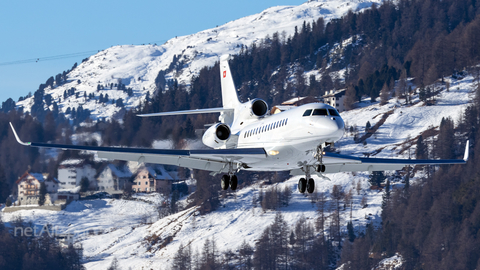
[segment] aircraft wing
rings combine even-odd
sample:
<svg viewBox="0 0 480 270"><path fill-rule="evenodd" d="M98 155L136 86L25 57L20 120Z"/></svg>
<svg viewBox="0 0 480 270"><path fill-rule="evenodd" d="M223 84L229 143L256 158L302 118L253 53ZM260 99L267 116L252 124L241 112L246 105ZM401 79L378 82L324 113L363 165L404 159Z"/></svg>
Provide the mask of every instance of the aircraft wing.
<svg viewBox="0 0 480 270"><path fill-rule="evenodd" d="M396 170L400 170L406 166L411 165L436 165L459 164L464 164L467 162L469 155L469 141L467 141L463 159L434 160L416 159L401 159L379 158L364 158L346 155L342 155L333 153L326 152L323 157L323 162L326 169L324 173L353 172L354 171L375 171ZM290 172L291 175L306 175L301 169L295 169ZM311 173L316 173L312 168Z"/></svg>
<svg viewBox="0 0 480 270"><path fill-rule="evenodd" d="M413 159L400 159L378 158L364 158L342 155L331 153L325 153L323 160L326 167L325 173L345 172L354 171L376 171L395 170L399 170L408 165L435 165L458 164L465 164L468 159L468 141L467 144L464 159L446 160L435 160Z"/></svg>
<svg viewBox="0 0 480 270"><path fill-rule="evenodd" d="M266 158L266 151L262 148L223 149L189 150L153 149L137 148L111 147L71 145L30 142L25 142L21 141L11 123L10 124L13 132L18 143L26 146L50 148L54 148L66 150L92 151L97 153L100 158L161 164L179 166L194 169L198 169L217 172L228 172L229 167L228 163L232 161L233 169L236 170L240 164L245 164L249 160Z"/></svg>

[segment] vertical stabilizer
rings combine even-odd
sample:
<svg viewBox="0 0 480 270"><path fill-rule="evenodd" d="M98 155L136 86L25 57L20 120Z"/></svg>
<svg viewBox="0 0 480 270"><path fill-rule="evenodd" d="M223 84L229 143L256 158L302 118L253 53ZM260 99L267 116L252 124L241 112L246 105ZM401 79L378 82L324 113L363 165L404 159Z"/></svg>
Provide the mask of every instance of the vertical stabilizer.
<svg viewBox="0 0 480 270"><path fill-rule="evenodd" d="M221 82L222 98L222 102L223 108L233 108L233 109L237 108L240 104L237 94L236 90L228 62L229 58L230 60L230 55L222 55L220 58L220 70Z"/></svg>

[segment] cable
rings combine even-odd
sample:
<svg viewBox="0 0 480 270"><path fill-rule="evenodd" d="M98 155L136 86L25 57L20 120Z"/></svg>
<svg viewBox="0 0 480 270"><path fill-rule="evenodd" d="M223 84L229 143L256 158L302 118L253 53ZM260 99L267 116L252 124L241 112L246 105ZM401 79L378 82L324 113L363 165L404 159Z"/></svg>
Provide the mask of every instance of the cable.
<svg viewBox="0 0 480 270"><path fill-rule="evenodd" d="M95 53L99 52L99 50L94 50L96 51L89 51L85 52L73 53L61 55L45 57L28 59L15 61L7 62L0 63L0 66L14 65L19 64L34 63L32 62L48 61L64 59L69 58L77 57L87 55L91 55Z"/></svg>
<svg viewBox="0 0 480 270"><path fill-rule="evenodd" d="M90 51L75 53L53 56L36 58L21 60L6 62L4 62L0 63L0 66L4 66L21 64L34 63L46 61L59 60L69 58L84 56L91 56L91 55L99 52L103 50L93 50L95 51ZM168 40L158 40L160 41L152 42L152 44L156 44L158 42L165 42Z"/></svg>

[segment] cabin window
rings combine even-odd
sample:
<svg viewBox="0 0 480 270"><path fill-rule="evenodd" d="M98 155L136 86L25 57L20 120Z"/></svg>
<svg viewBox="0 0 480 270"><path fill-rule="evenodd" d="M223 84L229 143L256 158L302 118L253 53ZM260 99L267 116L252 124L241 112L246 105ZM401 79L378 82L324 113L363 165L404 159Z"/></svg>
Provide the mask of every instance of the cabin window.
<svg viewBox="0 0 480 270"><path fill-rule="evenodd" d="M285 121L285 125L286 125L288 121L288 117Z"/></svg>
<svg viewBox="0 0 480 270"><path fill-rule="evenodd" d="M305 117L306 116L310 116L312 111L312 109L309 109L305 111L303 115Z"/></svg>
<svg viewBox="0 0 480 270"><path fill-rule="evenodd" d="M330 109L328 110L331 116L339 116L338 112L336 112L338 111L334 109Z"/></svg>
<svg viewBox="0 0 480 270"><path fill-rule="evenodd" d="M327 116L328 114L326 109L316 109L314 110L312 115L315 116Z"/></svg>

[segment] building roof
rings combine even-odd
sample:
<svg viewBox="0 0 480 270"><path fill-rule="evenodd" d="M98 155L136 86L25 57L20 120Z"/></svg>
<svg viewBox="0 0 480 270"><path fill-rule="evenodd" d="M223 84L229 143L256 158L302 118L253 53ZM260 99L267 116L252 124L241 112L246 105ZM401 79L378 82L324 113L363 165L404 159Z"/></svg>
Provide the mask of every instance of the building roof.
<svg viewBox="0 0 480 270"><path fill-rule="evenodd" d="M298 102L308 97L296 97L294 98L293 98L289 100L283 102L282 105L293 105Z"/></svg>
<svg viewBox="0 0 480 270"><path fill-rule="evenodd" d="M298 106L306 104L311 103L319 102L320 101L316 98L312 96L307 96L305 97L299 97L293 98L282 103L281 105L289 105Z"/></svg>
<svg viewBox="0 0 480 270"><path fill-rule="evenodd" d="M152 166L148 166L146 167L149 172L150 176L151 174L153 178L157 180L174 180L167 171L166 171L164 166L160 165L154 165Z"/></svg>
<svg viewBox="0 0 480 270"><path fill-rule="evenodd" d="M31 173L27 171L20 177L19 177L15 183L18 184L23 181L26 177L30 176L34 178L40 182L41 183L45 181L53 181L56 183L61 183L55 178L48 178L48 173Z"/></svg>
<svg viewBox="0 0 480 270"><path fill-rule="evenodd" d="M143 170L146 170L151 178L158 180L174 180L174 178L171 173L166 170L165 166L158 164L149 164L147 165L143 164L142 166L138 167L138 168L135 172L135 177L140 172Z"/></svg>
<svg viewBox="0 0 480 270"><path fill-rule="evenodd" d="M324 95L323 98L337 97L337 98L342 96L345 95L346 91L346 89L341 89L343 90L334 91L336 90L331 90L329 93L329 94Z"/></svg>
<svg viewBox="0 0 480 270"><path fill-rule="evenodd" d="M108 164L104 170L107 168L111 170L113 175L119 178L124 178L131 177L132 175L132 173L128 167L124 165L122 166L117 166L113 164Z"/></svg>

